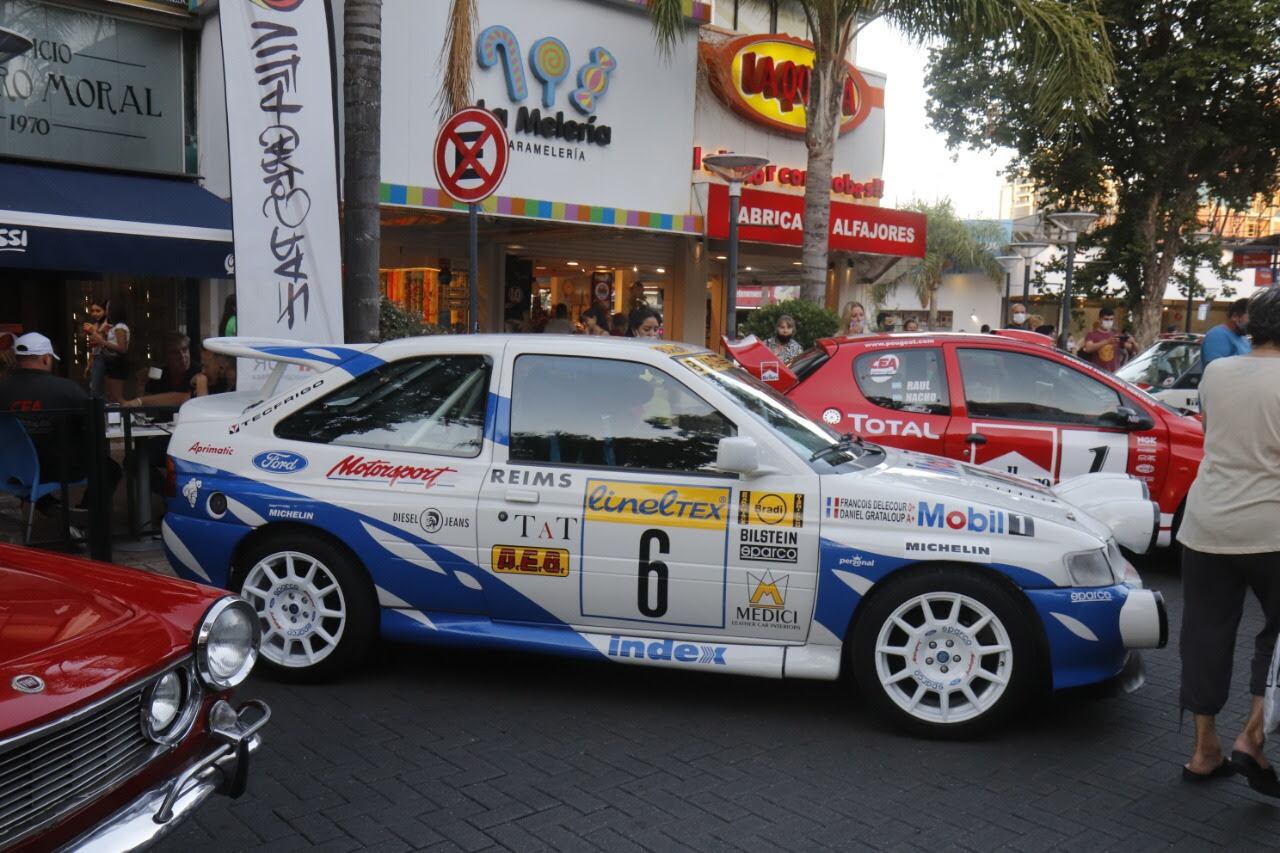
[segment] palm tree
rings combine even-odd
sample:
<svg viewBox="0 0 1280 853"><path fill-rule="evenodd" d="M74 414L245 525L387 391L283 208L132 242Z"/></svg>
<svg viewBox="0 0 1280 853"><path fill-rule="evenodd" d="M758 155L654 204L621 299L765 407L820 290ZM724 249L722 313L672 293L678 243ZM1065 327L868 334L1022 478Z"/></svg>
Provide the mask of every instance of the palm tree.
<svg viewBox="0 0 1280 853"><path fill-rule="evenodd" d="M956 216L950 199L932 204L914 202L906 208L925 214L928 218L925 255L919 262L909 266L897 276L876 284L872 289L873 300L878 304L883 302L889 291L902 282L913 282L922 307L929 309L929 326L934 327L937 321L937 295L946 274L980 271L998 283L1003 280L1003 271L995 259L995 251L1006 239L1002 229L994 223L964 222Z"/></svg>
<svg viewBox="0 0 1280 853"><path fill-rule="evenodd" d="M344 117L344 178L343 239L345 278L343 290L344 334L347 342L365 342L378 340L380 296L379 276L380 254L380 187L381 37L382 0L346 0L343 31L345 56L343 83Z"/></svg>
<svg viewBox="0 0 1280 853"><path fill-rule="evenodd" d="M1033 114L1049 133L1065 132L1074 122L1087 121L1098 115L1112 80L1113 65L1103 19L1091 2L1060 0L784 0L754 0L765 7L790 9L803 16L814 44L815 57L807 113L806 142L808 158L805 194L802 295L820 303L826 295L831 180L845 59L856 35L872 21L882 18L919 43L934 39L979 47L984 39L1003 36L1015 46L1028 76L1039 81ZM680 0L650 0L649 7L657 41L666 53L687 33Z"/></svg>

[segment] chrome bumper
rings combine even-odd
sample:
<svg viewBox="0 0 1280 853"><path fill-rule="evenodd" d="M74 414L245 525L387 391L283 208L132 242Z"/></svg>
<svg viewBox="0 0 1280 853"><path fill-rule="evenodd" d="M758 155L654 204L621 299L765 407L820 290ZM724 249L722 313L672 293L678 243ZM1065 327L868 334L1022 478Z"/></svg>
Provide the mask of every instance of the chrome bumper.
<svg viewBox="0 0 1280 853"><path fill-rule="evenodd" d="M169 832L214 793L237 797L245 790L250 755L260 747L261 739L257 732L270 718L270 708L260 701L252 699L236 711L226 701L218 700L209 712L210 736L218 745L187 767L176 777L143 793L92 830L71 843L65 850L92 853L119 853L146 849ZM244 711L250 708L258 710L262 715L250 722L244 720Z"/></svg>

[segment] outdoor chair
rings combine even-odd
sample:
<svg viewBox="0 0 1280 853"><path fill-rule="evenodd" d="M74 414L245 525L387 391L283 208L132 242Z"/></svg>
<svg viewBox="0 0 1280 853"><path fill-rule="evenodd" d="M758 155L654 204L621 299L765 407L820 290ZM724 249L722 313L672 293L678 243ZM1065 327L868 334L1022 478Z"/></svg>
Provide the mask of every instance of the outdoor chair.
<svg viewBox="0 0 1280 853"><path fill-rule="evenodd" d="M36 502L46 495L60 491L63 485L58 482L42 482L39 460L34 444L18 417L11 415L0 415L0 492L10 494L29 504L23 539L24 544L29 544L34 520ZM66 485L82 485L87 481L82 479Z"/></svg>

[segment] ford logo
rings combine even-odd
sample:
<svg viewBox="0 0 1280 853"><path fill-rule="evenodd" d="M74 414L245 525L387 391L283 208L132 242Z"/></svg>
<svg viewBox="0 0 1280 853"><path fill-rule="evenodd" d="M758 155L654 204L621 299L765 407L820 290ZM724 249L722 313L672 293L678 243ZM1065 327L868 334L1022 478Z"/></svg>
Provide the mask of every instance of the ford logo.
<svg viewBox="0 0 1280 853"><path fill-rule="evenodd" d="M255 467L266 472L286 474L299 472L307 467L309 461L304 457L295 453L284 451L267 451L253 456L252 463Z"/></svg>

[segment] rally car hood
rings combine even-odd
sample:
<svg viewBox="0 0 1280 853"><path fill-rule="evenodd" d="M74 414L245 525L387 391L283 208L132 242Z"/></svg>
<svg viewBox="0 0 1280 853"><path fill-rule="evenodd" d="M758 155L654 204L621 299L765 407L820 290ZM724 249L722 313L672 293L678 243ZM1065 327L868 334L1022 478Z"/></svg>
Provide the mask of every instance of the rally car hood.
<svg viewBox="0 0 1280 853"><path fill-rule="evenodd" d="M948 499L981 504L1010 512L1031 516L1082 530L1105 541L1110 535L1109 527L1077 506L1056 496L1052 491L1034 482L941 457L884 447L886 461L871 472L878 482L904 487L919 495L921 499Z"/></svg>

